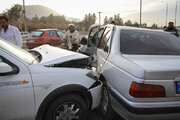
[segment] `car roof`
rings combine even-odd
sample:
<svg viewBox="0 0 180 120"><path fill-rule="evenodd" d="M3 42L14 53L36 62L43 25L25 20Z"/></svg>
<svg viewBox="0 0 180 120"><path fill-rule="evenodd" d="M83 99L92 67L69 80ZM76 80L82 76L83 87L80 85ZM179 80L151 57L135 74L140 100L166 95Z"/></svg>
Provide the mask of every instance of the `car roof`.
<svg viewBox="0 0 180 120"><path fill-rule="evenodd" d="M37 29L37 31L48 31L55 30L59 30L57 29Z"/></svg>
<svg viewBox="0 0 180 120"><path fill-rule="evenodd" d="M154 29L140 28L127 26L122 26L110 24L105 25L108 26L112 27L112 26L117 28L117 29L130 30L138 30L151 31L164 32L166 31L159 29Z"/></svg>

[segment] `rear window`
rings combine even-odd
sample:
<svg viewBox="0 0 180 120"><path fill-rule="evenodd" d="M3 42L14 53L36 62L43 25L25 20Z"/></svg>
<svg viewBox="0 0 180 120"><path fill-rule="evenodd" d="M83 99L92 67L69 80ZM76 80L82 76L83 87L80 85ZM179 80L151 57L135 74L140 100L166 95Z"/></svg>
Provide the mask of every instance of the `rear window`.
<svg viewBox="0 0 180 120"><path fill-rule="evenodd" d="M120 49L121 53L126 54L132 54L149 55L180 55L180 39L175 36L168 33L155 31L139 30L123 30L121 31L120 44Z"/></svg>
<svg viewBox="0 0 180 120"><path fill-rule="evenodd" d="M44 32L42 31L35 31L37 32L33 32L31 35L31 37L41 37L42 36Z"/></svg>

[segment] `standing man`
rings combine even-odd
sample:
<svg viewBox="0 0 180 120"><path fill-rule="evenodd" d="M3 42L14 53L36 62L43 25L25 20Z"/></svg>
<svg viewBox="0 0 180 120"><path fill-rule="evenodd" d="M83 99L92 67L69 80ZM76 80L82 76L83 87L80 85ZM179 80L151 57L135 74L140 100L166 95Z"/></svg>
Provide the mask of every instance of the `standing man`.
<svg viewBox="0 0 180 120"><path fill-rule="evenodd" d="M164 30L171 33L178 37L179 37L178 32L176 28L175 26L174 28L174 23L173 22L169 22L169 24L167 28Z"/></svg>
<svg viewBox="0 0 180 120"><path fill-rule="evenodd" d="M79 33L76 29L75 31L74 24L69 24L68 27L69 29L65 34L63 38L67 40L67 47L69 50L76 51L78 49L79 43Z"/></svg>
<svg viewBox="0 0 180 120"><path fill-rule="evenodd" d="M2 30L0 36L2 38L15 45L19 47L22 47L22 40L20 32L18 28L14 26L11 26L9 23L8 18L4 16L0 16L0 24L2 28Z"/></svg>

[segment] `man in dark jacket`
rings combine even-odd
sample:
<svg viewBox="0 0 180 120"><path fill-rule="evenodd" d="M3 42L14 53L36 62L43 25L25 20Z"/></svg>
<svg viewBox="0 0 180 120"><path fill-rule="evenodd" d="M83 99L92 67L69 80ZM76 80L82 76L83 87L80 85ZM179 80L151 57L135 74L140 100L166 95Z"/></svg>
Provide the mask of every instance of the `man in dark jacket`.
<svg viewBox="0 0 180 120"><path fill-rule="evenodd" d="M169 26L164 30L168 32L169 32L177 36L178 38L179 36L178 31L177 30L175 26L174 28L174 23L173 22L169 22Z"/></svg>

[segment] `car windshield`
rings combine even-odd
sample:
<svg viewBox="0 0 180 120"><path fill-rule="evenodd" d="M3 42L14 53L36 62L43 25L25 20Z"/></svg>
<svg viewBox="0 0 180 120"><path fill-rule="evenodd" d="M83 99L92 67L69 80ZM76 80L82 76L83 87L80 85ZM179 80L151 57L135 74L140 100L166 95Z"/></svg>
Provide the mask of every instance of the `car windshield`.
<svg viewBox="0 0 180 120"><path fill-rule="evenodd" d="M35 31L37 32L33 32L31 35L31 37L41 37L42 36L44 32L42 31Z"/></svg>
<svg viewBox="0 0 180 120"><path fill-rule="evenodd" d="M37 64L38 62L38 61L35 56L25 50L18 47L17 46L10 43L6 41L1 38L0 39L0 47L1 47L11 53L19 58L25 62L29 64Z"/></svg>
<svg viewBox="0 0 180 120"><path fill-rule="evenodd" d="M64 33L60 31L57 31L57 33L59 37L63 37L64 35Z"/></svg>
<svg viewBox="0 0 180 120"><path fill-rule="evenodd" d="M134 54L151 55L180 55L180 40L175 36L171 34L163 32L156 31L140 30L123 30L121 31L120 44L120 49L121 53L126 54Z"/></svg>

